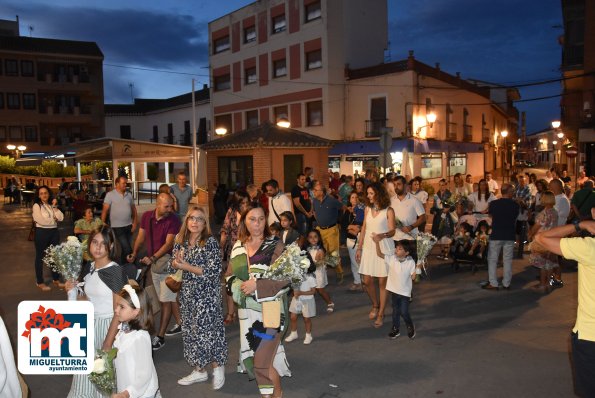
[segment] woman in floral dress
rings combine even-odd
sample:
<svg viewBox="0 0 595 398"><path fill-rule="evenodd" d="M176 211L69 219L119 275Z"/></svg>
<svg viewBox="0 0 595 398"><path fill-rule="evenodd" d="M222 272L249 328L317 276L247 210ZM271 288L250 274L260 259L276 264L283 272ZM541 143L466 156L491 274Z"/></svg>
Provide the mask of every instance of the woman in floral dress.
<svg viewBox="0 0 595 398"><path fill-rule="evenodd" d="M541 292L548 292L550 288L549 281L551 277L553 268L558 266L558 259L556 254L547 251L541 247L536 242L532 242L531 246L530 263L534 266L540 269L540 283L534 288ZM550 191L546 191L541 196L541 204L545 208L535 217L535 223L529 232L528 236L530 241L539 232L546 231L558 225L558 212L554 209L555 203L555 195Z"/></svg>
<svg viewBox="0 0 595 398"><path fill-rule="evenodd" d="M208 375L205 367L210 363L213 367L213 389L217 390L223 386L225 379L224 367L228 357L228 350L223 323L220 280L222 269L219 244L212 235L205 211L199 206L190 206L180 231L176 237L172 254L171 267L183 270L182 287L179 295L184 356L188 363L195 368L189 375L178 380L178 384L187 385L208 380Z"/></svg>

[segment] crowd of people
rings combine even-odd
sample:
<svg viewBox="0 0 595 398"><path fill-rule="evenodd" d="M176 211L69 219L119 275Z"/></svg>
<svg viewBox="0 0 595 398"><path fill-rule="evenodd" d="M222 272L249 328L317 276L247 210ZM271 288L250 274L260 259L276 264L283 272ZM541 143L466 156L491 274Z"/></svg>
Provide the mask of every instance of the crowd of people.
<svg viewBox="0 0 595 398"><path fill-rule="evenodd" d="M192 371L177 381L181 386L209 380L208 365L212 367L212 387L219 390L225 383L225 366L230 356L238 362L238 370L256 381L262 397L282 397L281 377L291 375L283 344L298 340L298 318L301 314L305 323L304 345L312 344L315 335L316 295L322 298L328 316L337 309L328 291L328 266L340 285L345 277L339 253L342 244L347 248L353 281L346 290L355 293L366 293L370 303L369 320L374 328L383 328L389 292L393 311L389 339L400 337L400 317L404 319L409 339L415 338L416 332L409 309L417 268L416 236L425 230L431 214L431 232L439 239L441 260L465 258L488 262L488 280L483 286L486 290L511 289L513 257L522 258L529 242L530 263L540 269L540 282L534 289L544 293L563 285L559 255L578 260L579 266L588 262L579 249L558 239L573 232L564 225L571 221L574 230L594 231L591 210L594 206L593 181L586 178L571 198L565 188L567 184L550 169L551 179L537 179L535 175L512 175L509 183L498 184L489 172L475 184L471 175L455 174L453 185L442 179L436 191L418 176L408 181L403 176L390 173L381 178L371 170L359 178L331 174L329 180L313 180L311 167L298 174L290 195L282 192L276 179L269 180L260 187L250 185L227 198L219 237L212 233L206 210L190 203L191 191L182 172L176 185L162 188L154 210L145 212L139 220L123 176L116 179L115 189L106 195L101 218L94 218L90 208L75 225L75 232L86 241L92 269L83 276L85 296L95 304L95 341L97 347L128 347L145 359L141 362L122 358L116 368L126 367L125 375L144 375L121 385L119 378L117 396L158 397L158 380L149 353L165 346L166 337L182 333L183 353ZM50 289L43 281L41 258L46 247L59 242L57 223L64 218L48 187L40 187L32 216L40 232L35 236L37 285L44 291ZM307 253L311 266L299 289L290 289L289 281L269 280L261 275L294 241ZM129 280L139 278L138 265L148 267L160 310L159 328L150 340L153 311L144 289ZM74 377L70 396L103 396L84 375ZM229 355L224 328L240 320L240 353ZM173 272L182 272L181 291L172 291L166 280ZM592 318L585 314L573 332L580 343L579 331ZM501 250L504 268L501 282L497 279L497 263ZM116 265L137 264L131 271ZM61 285L60 276L55 274L54 284ZM555 233L561 227L566 234ZM136 241L131 240L137 227Z"/></svg>

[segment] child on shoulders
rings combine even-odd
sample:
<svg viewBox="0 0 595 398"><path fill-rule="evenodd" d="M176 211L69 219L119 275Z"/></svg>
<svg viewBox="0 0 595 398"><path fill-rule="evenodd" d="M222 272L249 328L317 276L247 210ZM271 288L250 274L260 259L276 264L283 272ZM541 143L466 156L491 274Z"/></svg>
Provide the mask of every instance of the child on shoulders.
<svg viewBox="0 0 595 398"><path fill-rule="evenodd" d="M117 393L113 394L111 398L160 398L157 373L153 362L151 340L149 333L153 325L152 309L148 294L134 283L126 285L118 295L115 311L115 316L121 323L119 332L116 337L114 345L118 350L114 363L116 371L117 387Z"/></svg>
<svg viewBox="0 0 595 398"><path fill-rule="evenodd" d="M416 335L414 326L409 311L410 300L413 281L416 277L416 266L415 262L410 255L411 250L409 241L397 241L394 253L384 254L381 250L379 243L382 239L382 234L371 234L376 245L376 252L378 256L384 260L388 270L388 274L386 286L386 290L391 292L391 299L393 308L392 321L392 329L388 336L391 339L395 339L400 336L400 318L403 317L406 325L409 339L413 339Z"/></svg>

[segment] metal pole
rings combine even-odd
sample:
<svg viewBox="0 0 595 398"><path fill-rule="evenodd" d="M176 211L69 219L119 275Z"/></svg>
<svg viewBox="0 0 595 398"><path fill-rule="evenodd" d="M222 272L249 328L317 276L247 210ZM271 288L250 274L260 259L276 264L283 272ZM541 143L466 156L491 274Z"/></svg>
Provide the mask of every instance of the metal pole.
<svg viewBox="0 0 595 398"><path fill-rule="evenodd" d="M192 145L193 151L192 149L191 175L191 181L192 193L196 192L197 161L197 157L196 126L196 115L195 92L195 80L193 77L192 82Z"/></svg>

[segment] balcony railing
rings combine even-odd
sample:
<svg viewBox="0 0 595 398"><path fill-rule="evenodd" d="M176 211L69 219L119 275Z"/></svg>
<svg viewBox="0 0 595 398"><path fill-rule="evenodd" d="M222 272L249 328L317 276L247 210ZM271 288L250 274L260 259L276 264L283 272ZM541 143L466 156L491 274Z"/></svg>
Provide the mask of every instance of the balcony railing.
<svg viewBox="0 0 595 398"><path fill-rule="evenodd" d="M490 139L490 130L486 128L482 128L482 143L489 143Z"/></svg>
<svg viewBox="0 0 595 398"><path fill-rule="evenodd" d="M467 142L471 142L473 140L472 127L471 125L463 125L463 141Z"/></svg>
<svg viewBox="0 0 595 398"><path fill-rule="evenodd" d="M173 135L170 135L163 137L163 143L168 144L173 144L174 142L174 140Z"/></svg>
<svg viewBox="0 0 595 398"><path fill-rule="evenodd" d="M189 133L183 133L185 134L180 134L179 143L179 145L191 146L192 145L191 138L191 134Z"/></svg>
<svg viewBox="0 0 595 398"><path fill-rule="evenodd" d="M448 123L447 128L447 140L457 141L457 124L455 123Z"/></svg>
<svg viewBox="0 0 595 398"><path fill-rule="evenodd" d="M380 136L382 132L382 128L385 128L387 124L387 119L375 119L371 120L366 120L365 123L365 136L368 137L378 137Z"/></svg>

